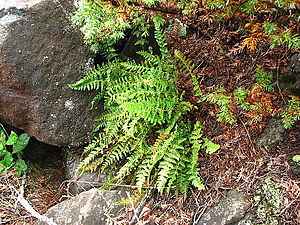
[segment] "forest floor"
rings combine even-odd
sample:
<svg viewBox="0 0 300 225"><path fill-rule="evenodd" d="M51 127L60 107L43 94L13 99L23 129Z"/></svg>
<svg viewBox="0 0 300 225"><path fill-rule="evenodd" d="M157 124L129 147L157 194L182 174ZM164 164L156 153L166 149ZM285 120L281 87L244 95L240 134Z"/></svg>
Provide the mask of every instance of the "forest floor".
<svg viewBox="0 0 300 225"><path fill-rule="evenodd" d="M192 92L193 86L191 81L185 77L180 77L178 84L179 89L186 92L185 99L196 104L198 108L191 112L190 116L195 117L202 122L205 127L204 136L222 146L214 155L200 154L200 173L206 187L204 191L191 190L188 197L185 201L182 196L164 196L147 205L147 209L141 217L141 221L157 224L189 224L198 220L205 210L217 203L221 197L226 195L227 190L236 189L243 190L250 199L254 197L255 189L265 178L271 178L282 191L283 204L280 211L276 216L281 224L300 224L300 168L291 158L295 155L300 154L300 125L299 121L290 128L285 130L280 141L267 147L257 147L256 142L272 117L261 112L261 121L255 122L252 117L247 115L240 111L236 111L237 119L236 123L232 124L216 121L216 106L197 102ZM228 93L240 87L251 89L255 81L254 75L258 66L273 73L276 83L279 75L285 72L292 55L296 52L284 47L269 49L266 43L258 43L256 51L252 52L238 45L244 37L239 28L239 24L232 20L221 23L214 23L199 17L196 21L178 18L189 25L187 36L179 38L177 29L170 31L168 41L171 49L178 49L188 58L192 60L198 69L197 75L200 82L201 89L205 94L218 87L224 87ZM68 197L65 188L57 174L61 172L63 166L59 160L57 166L48 169L44 168L38 172L33 172L38 166L31 166L32 175L22 185L22 179L17 177L11 172L1 175L0 190L1 199L0 206L0 224L30 224L34 221L24 209L15 205L15 199L17 195L14 189L19 190L23 187L25 196L39 213L44 213L50 207ZM251 99L266 101L272 109L287 102L288 94L281 90L278 85L272 93L252 92ZM251 208L255 213L255 205Z"/></svg>
<svg viewBox="0 0 300 225"><path fill-rule="evenodd" d="M0 224L27 225L33 224L36 220L28 210L18 203L18 198L22 197L31 204L35 211L41 214L45 213L49 208L69 197L64 180L64 165L62 160L56 155L52 155L51 166L50 164L28 163L29 168L26 174L20 177L16 176L16 171L13 170L0 174Z"/></svg>
<svg viewBox="0 0 300 225"><path fill-rule="evenodd" d="M205 136L214 142L220 144L221 148L214 155L201 154L199 159L200 165L200 173L206 187L204 191L191 190L188 200L184 200L182 196L177 197L171 196L160 199L149 205L145 220L153 221L157 224L192 224L199 220L204 211L217 203L229 190L234 189L243 190L252 201L257 188L266 178L271 178L282 191L283 203L279 211L275 216L281 224L300 224L300 165L292 161L292 157L300 153L300 125L299 121L290 128L285 130L280 141L268 146L258 147L256 143L272 117L263 111L259 112L261 120L257 122L250 116L239 110L234 111L238 120L233 124L216 121L216 106L201 103L197 104L193 91L193 85L189 78L182 76L178 82L178 87L186 92L185 101L193 102L198 106L197 110L191 112L191 116L200 120L205 127ZM240 44L244 38L238 23L234 19L220 23L214 23L203 17L192 20L185 18L178 18L178 21L185 21L189 26L186 37L178 37L181 28L170 30L168 42L172 49L176 49L180 51L195 64L198 70L197 74L202 93L210 93L214 88L223 87L228 94L240 87L253 90L248 97L248 101L270 102L261 108L274 108L286 104L289 94L280 89L279 78L286 71L292 55L297 52L284 47L269 49L267 42L257 43L256 51L251 52ZM273 72L275 88L271 93L256 92L253 88L255 81L255 72L258 67ZM256 207L253 203L251 210L255 214ZM262 224L271 224L267 220Z"/></svg>

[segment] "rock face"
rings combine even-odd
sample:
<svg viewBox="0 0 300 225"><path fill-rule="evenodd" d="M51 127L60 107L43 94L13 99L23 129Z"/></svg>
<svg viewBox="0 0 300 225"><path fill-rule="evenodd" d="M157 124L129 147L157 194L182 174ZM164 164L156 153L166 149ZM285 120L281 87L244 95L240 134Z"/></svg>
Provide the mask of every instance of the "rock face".
<svg viewBox="0 0 300 225"><path fill-rule="evenodd" d="M200 225L228 225L237 223L239 221L245 216L246 212L251 205L251 202L245 197L243 193L238 191L233 190L228 192L226 198L221 199L221 200L217 205L212 208L201 217L197 224Z"/></svg>
<svg viewBox="0 0 300 225"><path fill-rule="evenodd" d="M39 141L56 146L79 146L84 142L92 129L94 118L100 113L101 109L90 110L89 104L93 94L71 90L67 85L80 79L92 60L94 56L83 43L80 32L70 24L70 15L76 10L72 0L23 0L14 5L14 1L1 1L0 6L7 8L0 8L0 121L23 130L31 136L36 137Z"/></svg>
<svg viewBox="0 0 300 225"><path fill-rule="evenodd" d="M123 206L116 204L124 198L126 198L126 193L119 191L101 191L97 189L92 189L82 193L75 197L58 204L49 209L45 215L58 225L102 225L113 224L115 223L110 223L112 218L118 215L122 212ZM37 225L47 225L46 223L42 222L38 222Z"/></svg>

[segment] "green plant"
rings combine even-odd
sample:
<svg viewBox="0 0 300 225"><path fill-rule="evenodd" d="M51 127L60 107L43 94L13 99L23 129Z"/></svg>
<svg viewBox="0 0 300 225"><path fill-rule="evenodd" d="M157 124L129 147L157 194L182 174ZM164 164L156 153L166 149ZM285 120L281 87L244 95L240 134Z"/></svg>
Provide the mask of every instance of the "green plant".
<svg viewBox="0 0 300 225"><path fill-rule="evenodd" d="M249 91L243 88L237 88L233 93L234 98L237 105L239 106L244 110L250 110L251 106L251 105L247 100L247 96Z"/></svg>
<svg viewBox="0 0 300 225"><path fill-rule="evenodd" d="M122 62L115 60L93 70L78 82L69 86L78 90L90 90L94 89L100 92L96 99L105 98L105 112L99 119L98 127L101 131L91 144L84 149L89 155L80 163L79 170L83 171L99 169L103 171L116 166L119 168L114 177L114 182L122 182L126 177L135 182L139 189L150 186L155 186L161 193L174 188L176 193L182 192L185 197L190 184L200 189L205 189L199 176L198 159L199 150L204 149L210 154L216 151L219 146L203 138L203 127L198 121L181 121L192 107L190 103L183 101L178 89L175 84L179 72L186 71L188 65L177 67L168 50L163 33L160 28L161 23L155 23L155 38L160 48L161 56L154 55L150 52L137 52L145 58L145 63L139 64L132 61Z"/></svg>
<svg viewBox="0 0 300 225"><path fill-rule="evenodd" d="M256 70L256 76L255 74L256 81L256 85L270 92L274 90L273 84L274 84L273 78L273 74L271 72L267 72L265 71L260 67L259 66Z"/></svg>
<svg viewBox="0 0 300 225"><path fill-rule="evenodd" d="M30 138L27 134L21 134L19 137L15 132L11 132L9 136L8 135L2 125L0 123L0 173L6 171L11 168L16 168L17 170L17 175L20 176L22 172L26 171L27 170L27 166L25 162L22 158L22 155L23 151L27 145Z"/></svg>
<svg viewBox="0 0 300 225"><path fill-rule="evenodd" d="M300 100L299 98L295 96L291 96L291 98L292 99L288 100L288 103L283 111L281 115L283 124L285 128L290 128L296 121L300 120Z"/></svg>
<svg viewBox="0 0 300 225"><path fill-rule="evenodd" d="M173 0L169 1L165 0L119 0L115 1L93 0L82 0L79 8L73 19L74 24L80 26L86 43L90 45L92 50L99 52L110 58L116 56L116 51L115 46L119 41L125 37L126 32L133 30L133 33L139 37L138 44L145 44L146 40L145 37L149 35L149 25L152 21L153 15L162 14L182 14L187 15L202 14L213 17L215 21L219 21L233 17L238 16L236 19L240 19L241 27L246 23L246 28L250 27L250 36L246 38L242 41L242 45L246 46L252 51L256 50L256 47L259 42L268 42L271 48L286 44L290 48L298 49L300 45L299 35L293 34L293 30L288 26L283 26L275 22L272 16L267 16L264 24L258 19L260 14L265 14L268 9L268 14L272 15L272 11L279 11L283 18L287 18L290 24L297 23L299 19L299 15L293 11L298 8L297 1L260 1L256 0L246 1L228 1L218 0L206 1L184 0ZM243 16L246 13L248 17Z"/></svg>
<svg viewBox="0 0 300 225"><path fill-rule="evenodd" d="M91 0L87 1L81 1L79 9L72 19L74 24L80 26L81 30L84 35L84 39L87 44L91 45L91 49L99 52L104 54L109 57L114 57L116 49L115 51L114 45L121 39L125 37L125 31L130 28L131 28L131 24L127 21L126 15L122 14L122 8L114 7L110 2L99 0Z"/></svg>
<svg viewBox="0 0 300 225"><path fill-rule="evenodd" d="M300 155L296 155L294 156L293 156L292 160L295 162L299 163L300 161Z"/></svg>
<svg viewBox="0 0 300 225"><path fill-rule="evenodd" d="M285 30L280 32L277 34L273 34L275 35L270 36L270 42L272 43L270 47L271 49L276 47L277 46L285 44L290 48L299 49L300 47L300 38L298 34L292 34L290 30Z"/></svg>
<svg viewBox="0 0 300 225"><path fill-rule="evenodd" d="M232 124L236 122L236 118L233 112L232 105L232 98L231 94L226 94L224 88L219 88L215 90L214 91L214 92L208 94L203 97L200 101L207 101L207 102L216 104L218 107L219 108L217 116L217 121L222 122L222 121Z"/></svg>

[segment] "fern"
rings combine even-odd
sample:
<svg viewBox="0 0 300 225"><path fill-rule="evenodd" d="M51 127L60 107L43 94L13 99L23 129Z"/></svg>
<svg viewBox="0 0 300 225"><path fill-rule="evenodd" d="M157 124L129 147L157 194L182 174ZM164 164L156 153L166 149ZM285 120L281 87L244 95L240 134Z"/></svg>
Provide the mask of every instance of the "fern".
<svg viewBox="0 0 300 225"><path fill-rule="evenodd" d="M285 128L290 128L296 121L300 120L300 101L299 97L293 96L292 95L290 100L289 100L287 105L283 111L281 115L282 117L282 121Z"/></svg>
<svg viewBox="0 0 300 225"><path fill-rule="evenodd" d="M103 65L91 71L82 79L69 87L79 90L96 90L100 92L94 101L104 98L104 112L97 120L98 124L96 130L100 130L100 135L94 139L92 143L84 149L89 154L80 164L78 170L83 171L100 169L101 172L117 166L118 170L115 174L113 181L120 183L128 177L132 178L141 191L145 187L152 186L156 187L160 193L174 189L177 193L181 192L186 196L190 184L200 189L204 188L198 173L198 150L205 148L202 136L202 127L194 121L189 121L187 125L181 121L192 107L190 103L184 102L175 84L179 73L186 72L192 77L196 71L192 63L182 55L178 54L180 63L176 65L172 56L168 51L163 32L159 29L160 25L156 25L155 36L161 52L161 56L154 55L150 52L137 52L147 60L141 64L131 61L121 62L116 60Z"/></svg>
<svg viewBox="0 0 300 225"><path fill-rule="evenodd" d="M264 89L265 89L269 92L272 92L274 90L273 83L273 74L271 72L267 72L265 71L260 67L259 66L256 70L256 76L255 74L256 82L257 84Z"/></svg>

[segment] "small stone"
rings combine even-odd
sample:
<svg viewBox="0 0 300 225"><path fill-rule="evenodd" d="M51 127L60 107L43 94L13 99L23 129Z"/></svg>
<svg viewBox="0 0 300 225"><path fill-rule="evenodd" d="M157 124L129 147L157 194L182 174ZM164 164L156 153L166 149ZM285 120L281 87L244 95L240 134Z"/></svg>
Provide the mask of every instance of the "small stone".
<svg viewBox="0 0 300 225"><path fill-rule="evenodd" d="M116 191L99 190L95 188L88 191L82 193L70 199L60 203L54 206L48 210L45 214L45 216L53 218L53 221L58 225L74 225L78 224L87 225L107 225L106 221L108 217L107 218L108 213L111 218L112 218L122 213L124 207L118 204L126 195L125 191L120 194ZM47 225L43 222L39 221L35 225ZM96 205L100 205L100 207L93 207ZM105 206L106 210L101 210Z"/></svg>
<svg viewBox="0 0 300 225"><path fill-rule="evenodd" d="M282 123L280 119L271 119L258 140L256 141L256 145L259 147L266 147L272 144L274 144L283 140L283 134L285 129L284 128Z"/></svg>

